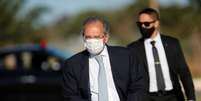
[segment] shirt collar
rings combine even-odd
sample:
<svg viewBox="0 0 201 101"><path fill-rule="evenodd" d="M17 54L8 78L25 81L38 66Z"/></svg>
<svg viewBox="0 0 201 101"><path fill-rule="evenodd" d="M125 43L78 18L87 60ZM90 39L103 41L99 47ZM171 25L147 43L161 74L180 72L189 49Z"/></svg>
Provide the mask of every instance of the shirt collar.
<svg viewBox="0 0 201 101"><path fill-rule="evenodd" d="M107 46L105 45L103 50L99 55L103 56L107 56L108 54Z"/></svg>
<svg viewBox="0 0 201 101"><path fill-rule="evenodd" d="M149 38L145 40L145 43L150 43L151 41L155 41L156 43L160 42L161 39L159 31L154 39Z"/></svg>

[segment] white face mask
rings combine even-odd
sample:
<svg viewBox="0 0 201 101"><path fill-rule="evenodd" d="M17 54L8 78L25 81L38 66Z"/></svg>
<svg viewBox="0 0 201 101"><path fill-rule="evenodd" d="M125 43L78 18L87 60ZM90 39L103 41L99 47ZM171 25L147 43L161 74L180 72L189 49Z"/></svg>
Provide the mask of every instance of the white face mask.
<svg viewBox="0 0 201 101"><path fill-rule="evenodd" d="M84 44L89 53L95 55L99 54L104 48L105 44L103 43L103 39L86 39Z"/></svg>

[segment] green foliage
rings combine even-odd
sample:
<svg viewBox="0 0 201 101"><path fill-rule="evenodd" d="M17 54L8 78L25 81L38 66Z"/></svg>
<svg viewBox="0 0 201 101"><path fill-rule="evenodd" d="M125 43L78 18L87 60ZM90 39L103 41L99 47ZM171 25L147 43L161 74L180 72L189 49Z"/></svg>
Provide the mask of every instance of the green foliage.
<svg viewBox="0 0 201 101"><path fill-rule="evenodd" d="M8 44L11 43L13 44L21 42L25 42L33 40L38 36L34 35L36 28L34 28L34 24L36 23L42 12L46 11L46 8L44 7L40 7L34 8L29 12L22 18L17 17L17 16L21 10L22 10L25 3L25 0L0 0L0 37L0 41L1 39L0 45Z"/></svg>
<svg viewBox="0 0 201 101"><path fill-rule="evenodd" d="M133 40L138 38L140 34L138 34L138 30L135 24L137 20L137 12L146 7L148 7L149 1L150 0L139 0L135 2L124 8L115 11L111 11L103 12L91 10L92 11L83 12L78 15L71 17L70 16L67 20L69 21L59 21L63 23L60 23L55 26L59 26L57 28L61 34L62 32L66 37L70 37L72 35L79 34L82 22L87 16L95 15L100 16L102 16L108 19L111 25L112 38L113 37L114 37L120 40L120 43L124 44L128 43ZM173 6L164 7L160 6L161 24L161 31L166 34L170 34L171 36L175 36L179 38L184 39L188 38L193 32L196 29L198 29L198 26L201 22L201 13L197 13L200 12L200 0L194 0L187 6L181 7L177 5L177 6L173 5ZM194 6L197 5L196 7Z"/></svg>
<svg viewBox="0 0 201 101"><path fill-rule="evenodd" d="M65 19L60 21L54 25L54 27L57 31L57 33L61 33L61 35L67 37L71 37L73 35L79 35L82 27L82 25L83 19L84 21L87 17L92 16L96 16L107 17L104 15L106 15L105 13L94 11L85 11L87 12L83 12L78 15L68 18Z"/></svg>
<svg viewBox="0 0 201 101"><path fill-rule="evenodd" d="M169 33L174 36L182 38L188 38L195 29L199 25L201 16L201 14L198 14L194 13L192 8L190 7L181 8L174 6L170 8L162 8L160 9L161 13L161 21L162 31L166 32L164 33Z"/></svg>

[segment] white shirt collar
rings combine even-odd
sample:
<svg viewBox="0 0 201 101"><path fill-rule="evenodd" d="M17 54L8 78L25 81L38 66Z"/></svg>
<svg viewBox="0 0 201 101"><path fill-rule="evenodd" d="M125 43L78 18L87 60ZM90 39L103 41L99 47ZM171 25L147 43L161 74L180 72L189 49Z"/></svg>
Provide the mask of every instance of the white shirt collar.
<svg viewBox="0 0 201 101"><path fill-rule="evenodd" d="M99 55L103 56L107 56L108 54L107 46L105 45L103 50Z"/></svg>

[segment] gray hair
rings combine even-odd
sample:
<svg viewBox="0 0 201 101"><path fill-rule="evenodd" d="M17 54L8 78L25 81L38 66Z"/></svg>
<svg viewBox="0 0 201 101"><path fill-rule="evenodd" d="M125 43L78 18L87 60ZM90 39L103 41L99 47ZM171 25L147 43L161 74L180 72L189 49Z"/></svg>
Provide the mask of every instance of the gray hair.
<svg viewBox="0 0 201 101"><path fill-rule="evenodd" d="M104 30L104 34L107 35L110 33L110 29L109 24L106 20L100 17L96 16L91 16L87 18L83 21L81 32L80 32L83 36L84 34L84 29L85 31L84 26L86 25L93 22L99 21L103 24Z"/></svg>

